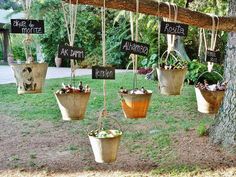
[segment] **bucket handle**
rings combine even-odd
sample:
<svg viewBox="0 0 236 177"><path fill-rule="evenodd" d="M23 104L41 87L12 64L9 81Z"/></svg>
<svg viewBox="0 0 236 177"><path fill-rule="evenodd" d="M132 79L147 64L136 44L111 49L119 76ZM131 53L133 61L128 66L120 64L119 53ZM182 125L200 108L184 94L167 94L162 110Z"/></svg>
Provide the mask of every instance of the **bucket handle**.
<svg viewBox="0 0 236 177"><path fill-rule="evenodd" d="M99 114L99 115L96 125L98 126L98 130L101 130L102 128L102 124L103 126L102 120L106 119L111 120L117 124L119 128L120 131L122 131L122 128L120 123L114 118L109 115L108 114L106 110L102 109ZM89 130L91 126L91 125L87 127L87 134L89 134L91 130Z"/></svg>
<svg viewBox="0 0 236 177"><path fill-rule="evenodd" d="M178 61L177 57L171 53L173 51L177 53L181 56L180 52L174 49L174 50L171 51L167 50L161 55L160 61L162 61L165 54L167 53L167 55L165 59L165 63L166 62L170 54L176 61Z"/></svg>
<svg viewBox="0 0 236 177"><path fill-rule="evenodd" d="M213 71L209 72L210 71L206 71L202 73L195 82L194 85L196 85L200 78L207 73L209 73L213 72L217 74L217 75L221 77L222 80L224 80L223 76L218 72L217 71Z"/></svg>

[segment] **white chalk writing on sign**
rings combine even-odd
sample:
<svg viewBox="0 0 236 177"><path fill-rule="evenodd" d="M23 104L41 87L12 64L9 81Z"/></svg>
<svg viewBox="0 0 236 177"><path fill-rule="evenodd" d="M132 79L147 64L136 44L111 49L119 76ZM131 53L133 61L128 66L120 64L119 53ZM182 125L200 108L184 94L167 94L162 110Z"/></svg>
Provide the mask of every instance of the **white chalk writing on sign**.
<svg viewBox="0 0 236 177"><path fill-rule="evenodd" d="M142 43L140 43L132 41L126 40L122 40L121 49L122 51L136 54L140 55L147 56L149 51L149 45Z"/></svg>
<svg viewBox="0 0 236 177"><path fill-rule="evenodd" d="M93 66L92 69L92 79L115 79L115 68L113 67L105 67Z"/></svg>
<svg viewBox="0 0 236 177"><path fill-rule="evenodd" d="M207 50L207 62L212 62L217 63L221 62L219 61L220 59L220 52L218 51Z"/></svg>
<svg viewBox="0 0 236 177"><path fill-rule="evenodd" d="M77 48L69 46L63 45L59 45L59 48L58 57L68 59L83 59L85 58L85 54L84 49L80 48Z"/></svg>
<svg viewBox="0 0 236 177"><path fill-rule="evenodd" d="M187 36L188 30L188 25L178 23L166 22L162 21L161 24L161 33L168 34L178 35L181 36Z"/></svg>
<svg viewBox="0 0 236 177"><path fill-rule="evenodd" d="M178 25L174 27L173 27L168 24L166 24L164 30L165 32L169 34L169 33L173 34L171 33L180 34L184 35L184 28L183 28L179 25Z"/></svg>
<svg viewBox="0 0 236 177"><path fill-rule="evenodd" d="M33 34L43 34L44 32L44 24L43 20L32 20L16 19L11 19L11 29L12 33L16 33Z"/></svg>
<svg viewBox="0 0 236 177"><path fill-rule="evenodd" d="M84 51L79 51L71 49L62 49L60 52L60 56L62 56L62 55L69 58L84 58Z"/></svg>
<svg viewBox="0 0 236 177"><path fill-rule="evenodd" d="M113 76L113 72L106 69L102 71L98 70L100 69L95 69L95 76L98 78L109 78Z"/></svg>

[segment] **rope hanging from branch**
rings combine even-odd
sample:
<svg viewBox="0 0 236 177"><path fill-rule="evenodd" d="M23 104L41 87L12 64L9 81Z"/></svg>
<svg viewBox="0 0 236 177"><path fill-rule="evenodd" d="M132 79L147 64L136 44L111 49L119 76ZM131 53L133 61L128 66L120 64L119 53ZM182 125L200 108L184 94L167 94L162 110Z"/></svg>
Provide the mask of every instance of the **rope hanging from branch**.
<svg viewBox="0 0 236 177"><path fill-rule="evenodd" d="M25 15L25 18L28 19L29 19L30 15L30 11L32 2L32 0L22 0L22 4Z"/></svg>
<svg viewBox="0 0 236 177"><path fill-rule="evenodd" d="M161 21L159 17L158 22L158 60L159 60L161 55L160 54L161 48L160 50L161 36L161 29L160 25L161 25L160 21ZM158 0L158 10L157 12L159 15L160 11L160 3Z"/></svg>
<svg viewBox="0 0 236 177"><path fill-rule="evenodd" d="M76 31L77 13L78 8L77 3L78 5L78 0L76 0L76 4L75 5L71 3L71 0L70 0L68 4L62 1L62 6L64 17L65 24L67 32L68 39L69 41L69 45L72 46L74 45ZM75 72L79 67L78 61L70 59L71 69L71 78L75 79Z"/></svg>
<svg viewBox="0 0 236 177"><path fill-rule="evenodd" d="M24 40L22 41L24 48L24 50L27 64L28 63L33 62L32 53L32 44L34 40L33 41L32 35L28 34L26 34L26 36ZM33 0L24 0L20 1L22 2L23 9L25 14L25 18L28 19L30 18L30 12L32 1Z"/></svg>
<svg viewBox="0 0 236 177"><path fill-rule="evenodd" d="M171 21L175 22L177 21L178 13L178 7L177 5L172 3L171 5L169 2L166 2L167 6L168 4L169 14L169 18L164 18L164 21ZM167 43L168 47L167 52L168 50L168 54L172 51L174 50L176 35L167 34ZM173 12L174 14L172 19L172 12L171 7L173 7Z"/></svg>
<svg viewBox="0 0 236 177"><path fill-rule="evenodd" d="M133 12L130 12L130 24L131 36L131 40L134 41L134 39L137 43L139 39L138 34L139 18L139 0L136 0L136 5L135 22L135 34L134 31L134 21ZM136 87L137 89L137 76L138 60L138 55L132 54L130 56L131 60L132 58L133 68L133 91Z"/></svg>
<svg viewBox="0 0 236 177"><path fill-rule="evenodd" d="M102 6L101 11L102 27L102 51L103 65L105 68L106 64L106 0L103 0L103 8ZM102 113L101 117L102 116L107 116L107 103L106 99L107 95L106 88L106 80L103 80L103 87L104 103L104 107Z"/></svg>
<svg viewBox="0 0 236 177"><path fill-rule="evenodd" d="M200 32L200 39L199 37L200 42L199 46L198 55L199 56L201 55L202 45L203 42L204 44L204 50L205 62L207 58L207 50L215 51L217 39L217 37L220 21L219 22L219 17L215 15L211 15L212 19L212 27L211 34L210 47L208 47L208 45L206 35L205 29L202 29L201 27L199 34ZM208 71L211 72L213 68L214 64L213 62L208 62Z"/></svg>

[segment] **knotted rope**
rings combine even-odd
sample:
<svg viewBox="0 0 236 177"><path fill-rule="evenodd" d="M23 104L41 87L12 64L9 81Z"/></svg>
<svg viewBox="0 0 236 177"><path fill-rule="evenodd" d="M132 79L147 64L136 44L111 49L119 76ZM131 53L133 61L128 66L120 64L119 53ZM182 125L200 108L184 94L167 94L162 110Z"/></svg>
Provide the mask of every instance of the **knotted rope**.
<svg viewBox="0 0 236 177"><path fill-rule="evenodd" d="M102 51L103 65L105 68L106 64L106 0L103 0L103 8L102 6L101 11L102 27ZM104 106L101 116L105 116L106 118L107 114L107 97L106 84L106 80L103 80L103 88L104 102Z"/></svg>
<svg viewBox="0 0 236 177"><path fill-rule="evenodd" d="M72 4L71 1L72 0L69 0L69 4L67 5L65 4L68 4L63 1L62 2L62 6L64 17L65 24L67 32L68 39L69 41L69 45L72 46L74 45L76 31L77 13L78 5L77 7L78 1L79 0L76 0L76 4ZM73 77L73 81L75 78L75 72L79 67L78 61L70 59L71 69L71 80Z"/></svg>
<svg viewBox="0 0 236 177"><path fill-rule="evenodd" d="M171 4L168 2L165 3L168 5L169 11L169 18L164 18L164 21L171 21L175 22L177 21L178 13L178 6L175 4L171 3ZM176 35L167 34L167 38L168 50L167 48L168 54L172 51L174 50ZM172 19L172 12L171 7L172 5L173 9L174 15Z"/></svg>
<svg viewBox="0 0 236 177"><path fill-rule="evenodd" d="M206 35L205 29L201 28L200 31L200 39L199 37L200 42L199 46L198 55L199 56L201 55L202 45L203 41L204 42L204 46L205 62L207 58L207 51L208 49L212 51L215 51L216 44L217 40L217 36L219 27L220 20L219 22L219 17L215 15L211 15L212 19L212 27L211 34L210 47L208 47ZM214 64L213 62L208 62L208 71L211 72L213 68Z"/></svg>
<svg viewBox="0 0 236 177"><path fill-rule="evenodd" d="M33 39L31 35L30 34L26 34L26 38L22 41L24 48L24 49L26 60L29 63L34 61L30 61L32 60L32 44L34 40ZM21 3L22 1L22 5L25 15L25 19L29 19L30 17L30 12L32 1L33 0L22 0Z"/></svg>
<svg viewBox="0 0 236 177"><path fill-rule="evenodd" d="M130 12L130 22L131 38L133 42L135 40L137 43L139 39L138 38L138 32L139 28L138 30L139 22L139 0L136 0L136 5L135 22L135 34L134 31L134 25L133 12ZM133 67L133 89L137 88L137 77L138 59L138 55L131 54L130 57L132 59Z"/></svg>

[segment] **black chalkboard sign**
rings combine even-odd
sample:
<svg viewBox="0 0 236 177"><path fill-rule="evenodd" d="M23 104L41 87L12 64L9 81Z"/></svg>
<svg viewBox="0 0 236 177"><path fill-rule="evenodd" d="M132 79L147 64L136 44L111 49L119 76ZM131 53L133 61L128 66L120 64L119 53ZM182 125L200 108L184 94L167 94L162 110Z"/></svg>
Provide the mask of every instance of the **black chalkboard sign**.
<svg viewBox="0 0 236 177"><path fill-rule="evenodd" d="M207 50L207 56L206 60L207 62L220 63L220 52L218 51Z"/></svg>
<svg viewBox="0 0 236 177"><path fill-rule="evenodd" d="M114 80L115 78L115 68L113 67L107 67L97 66L93 66L92 69L92 79L99 79L110 80Z"/></svg>
<svg viewBox="0 0 236 177"><path fill-rule="evenodd" d="M85 53L84 49L80 48L77 48L65 45L59 45L58 56L60 58L64 59L68 59L83 60L85 57Z"/></svg>
<svg viewBox="0 0 236 177"><path fill-rule="evenodd" d="M161 27L160 32L164 34L169 34L181 36L187 36L188 34L188 25L177 23L170 22L166 22L162 21L161 23Z"/></svg>
<svg viewBox="0 0 236 177"><path fill-rule="evenodd" d="M121 46L121 51L129 53L131 53L139 55L146 56L148 55L150 46L148 44L132 41L128 40L124 40L123 38Z"/></svg>
<svg viewBox="0 0 236 177"><path fill-rule="evenodd" d="M11 19L11 33L16 33L33 34L43 34L44 32L44 21L42 20L34 20L18 19Z"/></svg>

